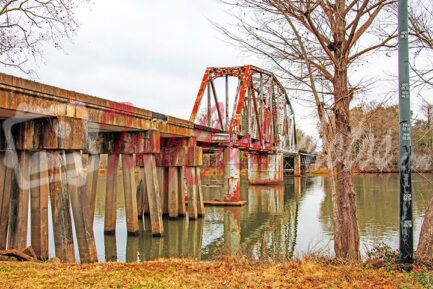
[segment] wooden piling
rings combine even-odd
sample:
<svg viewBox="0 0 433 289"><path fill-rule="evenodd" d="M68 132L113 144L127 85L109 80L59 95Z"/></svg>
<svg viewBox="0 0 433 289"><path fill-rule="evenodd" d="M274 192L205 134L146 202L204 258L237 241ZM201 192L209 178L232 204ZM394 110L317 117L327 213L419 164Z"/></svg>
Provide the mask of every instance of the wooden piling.
<svg viewBox="0 0 433 289"><path fill-rule="evenodd" d="M99 157L98 155L88 154L87 170L86 185L86 189L87 197L89 201L90 209L90 217L91 225L93 226L95 210L96 200L96 196L98 177L99 161Z"/></svg>
<svg viewBox="0 0 433 289"><path fill-rule="evenodd" d="M144 168L140 168L139 175L139 183L137 186L137 199L138 213L138 217L141 218L145 215L149 215L149 206L147 194L146 187L145 183Z"/></svg>
<svg viewBox="0 0 433 289"><path fill-rule="evenodd" d="M178 167L178 178L177 182L178 188L178 207L179 213L178 211L179 216L185 216L186 214L185 192L185 184L184 180L185 176L184 171L184 167L182 166L183 167Z"/></svg>
<svg viewBox="0 0 433 289"><path fill-rule="evenodd" d="M169 167L168 170L167 179L166 177L166 182L168 182L168 203L169 217L172 218L176 218L178 217L179 209L179 203L178 199L179 195L179 191L178 176L177 167Z"/></svg>
<svg viewBox="0 0 433 289"><path fill-rule="evenodd" d="M198 201L197 192L196 179L197 181L196 171L195 167L185 167L187 177L186 179L188 202L188 215L189 219L194 220L198 218Z"/></svg>
<svg viewBox="0 0 433 289"><path fill-rule="evenodd" d="M167 178L167 169L164 167L157 167L156 169L157 173L157 177L158 185L160 196L160 201L161 211L164 216L165 216L169 214L168 201L168 192L167 187L168 189Z"/></svg>
<svg viewBox="0 0 433 289"><path fill-rule="evenodd" d="M67 183L66 166L66 157L64 151L57 150L53 150L48 152L48 170L50 183L49 185L51 204L55 249L56 256L63 262L71 263L75 262L75 257L73 239L69 196Z"/></svg>
<svg viewBox="0 0 433 289"><path fill-rule="evenodd" d="M158 180L155 168L156 168L156 163L154 154L142 154L145 173L145 181L148 195L150 215L152 231L152 236L162 236L164 232L161 210L160 201L160 192L158 184Z"/></svg>
<svg viewBox="0 0 433 289"><path fill-rule="evenodd" d="M18 167L15 168L16 180L13 184L11 192L11 201L9 225L9 249L24 250L27 246L27 236L28 214L29 205L30 183L30 164L29 151L18 151L19 160Z"/></svg>
<svg viewBox="0 0 433 289"><path fill-rule="evenodd" d="M138 184L136 188L137 209L138 220L139 219L141 219L143 217L144 213L144 183L142 179L138 179Z"/></svg>
<svg viewBox="0 0 433 289"><path fill-rule="evenodd" d="M302 173L301 170L301 156L299 153L295 156L294 161L294 176L296 177L300 177Z"/></svg>
<svg viewBox="0 0 433 289"><path fill-rule="evenodd" d="M98 261L96 247L93 230L93 222L91 222L90 204L88 198L86 190L84 172L81 155L79 151L71 151L66 154L67 166L67 174L68 188L74 219L77 240L80 258L81 263L89 263Z"/></svg>
<svg viewBox="0 0 433 289"><path fill-rule="evenodd" d="M6 152L0 152L0 250L6 250L7 235L9 222L9 216L10 202L12 182L13 182L15 177L13 168L10 168L5 165Z"/></svg>
<svg viewBox="0 0 433 289"><path fill-rule="evenodd" d="M138 214L136 191L135 173L134 170L135 166L134 155L130 154L125 154L122 158L123 180L124 189L125 211L126 216L127 230L128 234L133 235L139 235Z"/></svg>
<svg viewBox="0 0 433 289"><path fill-rule="evenodd" d="M39 260L48 260L48 207L49 187L47 151L34 152L31 158L30 168L31 192L31 244Z"/></svg>
<svg viewBox="0 0 433 289"><path fill-rule="evenodd" d="M107 168L106 193L105 205L104 232L107 234L115 234L116 224L117 202L117 187L118 167L119 155L110 154L108 155Z"/></svg>
<svg viewBox="0 0 433 289"><path fill-rule="evenodd" d="M197 177L197 182L196 186L197 192L197 206L198 216L200 217L204 217L205 215L204 204L202 188L201 180L201 176L200 167L195 167L195 173Z"/></svg>

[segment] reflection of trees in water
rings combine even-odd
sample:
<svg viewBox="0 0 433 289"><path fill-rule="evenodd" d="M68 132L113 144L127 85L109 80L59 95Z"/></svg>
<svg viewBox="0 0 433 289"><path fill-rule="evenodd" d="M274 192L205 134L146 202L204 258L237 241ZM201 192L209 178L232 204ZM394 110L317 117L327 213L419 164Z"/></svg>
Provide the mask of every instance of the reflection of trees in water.
<svg viewBox="0 0 433 289"><path fill-rule="evenodd" d="M369 240L374 242L374 240L387 242L386 236L394 235L398 234L399 226L399 209L400 197L399 174L361 174L359 175L354 175L354 183L357 196L356 200L358 221L361 236ZM415 223L420 223L429 199L432 193L430 184L417 174L413 174L412 178L413 206L413 216ZM331 198L328 186L328 178L324 177L324 184L325 198L321 206L320 214L319 218L325 230L332 233L332 226L330 217L332 212L331 203ZM427 178L432 179L432 175L430 173ZM418 234L414 232L414 238ZM414 230L420 230L415 227Z"/></svg>

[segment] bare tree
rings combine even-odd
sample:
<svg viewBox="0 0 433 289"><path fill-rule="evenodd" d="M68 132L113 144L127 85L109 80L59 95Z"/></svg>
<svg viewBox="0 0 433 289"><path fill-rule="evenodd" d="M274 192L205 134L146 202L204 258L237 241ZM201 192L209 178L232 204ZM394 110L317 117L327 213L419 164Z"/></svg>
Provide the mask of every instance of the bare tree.
<svg viewBox="0 0 433 289"><path fill-rule="evenodd" d="M15 0L0 0L0 63L6 66L12 66L28 74L32 74L35 72L26 66L29 57L40 58L43 54L45 46L43 45L49 44L59 48L62 38L71 38L79 27L74 12L79 3L86 4L91 0L23 0L19 1Z"/></svg>
<svg viewBox="0 0 433 289"><path fill-rule="evenodd" d="M307 0L288 1L280 0L221 0L240 11L236 15L238 24L235 30L216 25L227 36L246 50L265 57L272 63L273 68L292 90L300 94L308 95L310 100L316 107L318 116L321 121L319 128L331 181L334 229L334 250L337 258L356 260L360 258L359 247L359 233L356 212L355 193L351 171L351 126L349 112L349 106L361 83L353 84L348 74L361 65L363 57L382 48L395 46L396 22L385 18L379 23L374 22L383 10L393 3L393 0L329 1L321 0L317 1ZM336 175L332 174L336 168Z"/></svg>
<svg viewBox="0 0 433 289"><path fill-rule="evenodd" d="M433 11L433 3L430 1L419 1L412 4L409 10L409 19L410 33L412 37L411 45L412 55L411 67L416 77L414 79L413 83L415 87L421 88L433 88L433 63L432 59L433 53L433 19L432 15Z"/></svg>

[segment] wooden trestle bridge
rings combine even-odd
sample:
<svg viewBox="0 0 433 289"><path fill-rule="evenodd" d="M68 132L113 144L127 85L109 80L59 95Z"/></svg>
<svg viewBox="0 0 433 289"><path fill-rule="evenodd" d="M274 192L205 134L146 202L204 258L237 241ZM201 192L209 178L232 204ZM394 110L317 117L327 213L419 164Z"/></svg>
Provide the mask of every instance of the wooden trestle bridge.
<svg viewBox="0 0 433 289"><path fill-rule="evenodd" d="M289 171L299 177L313 157L297 150L294 112L284 88L270 72L249 65L229 68L207 68L189 121L139 108L27 80L0 73L0 120L2 129L0 135L0 250L9 249L24 250L30 241L38 259L48 259L48 216L51 209L55 254L64 262L75 262L73 235L74 228L81 262L96 262L97 258L93 229L97 180L101 154L107 154L104 232L114 233L116 225L116 190L120 161L123 179L127 230L129 234L139 234L138 217L144 214L150 214L152 234L158 236L164 235L163 214L173 218L187 215L191 221L204 215L204 203L201 190L201 172L204 154L214 154L219 166L224 172L224 202L240 202L240 168L244 160L248 165L248 179L251 184L275 184L283 182L283 173Z"/></svg>

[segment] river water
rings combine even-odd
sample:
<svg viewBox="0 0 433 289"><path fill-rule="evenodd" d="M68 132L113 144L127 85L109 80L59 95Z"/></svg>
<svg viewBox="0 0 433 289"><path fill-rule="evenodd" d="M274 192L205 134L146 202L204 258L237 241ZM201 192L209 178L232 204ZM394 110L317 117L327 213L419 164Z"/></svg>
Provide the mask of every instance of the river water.
<svg viewBox="0 0 433 289"><path fill-rule="evenodd" d="M190 257L202 260L219 259L225 254L241 254L251 260L259 261L282 260L318 252L333 255L331 211L331 198L328 188L328 179L324 176L312 176L299 178L287 177L283 185L269 186L248 186L247 180L243 179L241 187L241 199L248 203L241 207L205 207L205 218L189 221L187 217L176 219L164 219L165 235L159 239L151 236L149 216L145 216L140 221L140 236L128 236L126 229L122 184L122 177L119 178L117 221L116 234L111 236L103 234L105 191L105 177L100 177L98 184L97 205L94 224L94 229L99 261L123 261L132 262L171 257ZM398 249L399 207L399 182L397 174L369 174L367 175L355 175L354 180L357 193L357 209L361 240L361 251L363 255L374 246L384 243L394 249ZM417 245L419 232L424 212L433 190L431 174L422 176L413 174L413 185L414 244ZM205 199L220 199L222 188L217 185L223 180L216 178L204 178L202 182ZM50 249L52 255L54 250Z"/></svg>

